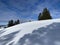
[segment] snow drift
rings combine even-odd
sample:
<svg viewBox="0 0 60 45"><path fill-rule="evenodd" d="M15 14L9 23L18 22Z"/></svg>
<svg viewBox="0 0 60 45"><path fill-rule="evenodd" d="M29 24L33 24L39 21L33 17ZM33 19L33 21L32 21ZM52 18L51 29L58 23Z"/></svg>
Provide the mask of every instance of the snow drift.
<svg viewBox="0 0 60 45"><path fill-rule="evenodd" d="M52 19L54 20L50 20L36 21L30 22L19 24L15 26L10 27L5 29L0 30L0 45L60 45L60 19Z"/></svg>

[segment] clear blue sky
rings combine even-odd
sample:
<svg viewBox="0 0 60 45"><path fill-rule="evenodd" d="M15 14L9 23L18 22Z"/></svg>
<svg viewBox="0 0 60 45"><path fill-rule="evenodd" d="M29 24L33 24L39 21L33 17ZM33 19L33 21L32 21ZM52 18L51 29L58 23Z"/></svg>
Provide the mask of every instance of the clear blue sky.
<svg viewBox="0 0 60 45"><path fill-rule="evenodd" d="M5 22L12 19L16 20L14 19L18 19L23 20L21 19L27 20L31 19L32 20L37 20L37 17L40 12L42 12L42 10L46 7L50 10L51 16L54 18L60 18L60 0L0 0L0 23L1 25L3 21L4 22L7 23Z"/></svg>

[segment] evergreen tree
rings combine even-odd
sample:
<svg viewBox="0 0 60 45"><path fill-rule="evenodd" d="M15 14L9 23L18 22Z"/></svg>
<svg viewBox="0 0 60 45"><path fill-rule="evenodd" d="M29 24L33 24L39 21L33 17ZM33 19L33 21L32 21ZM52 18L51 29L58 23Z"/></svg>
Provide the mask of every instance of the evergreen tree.
<svg viewBox="0 0 60 45"><path fill-rule="evenodd" d="M20 22L21 21L17 20L17 24L20 24Z"/></svg>
<svg viewBox="0 0 60 45"><path fill-rule="evenodd" d="M40 20L41 14L41 12L38 17L38 20Z"/></svg>
<svg viewBox="0 0 60 45"><path fill-rule="evenodd" d="M13 20L10 20L8 23L8 27L15 25L14 24Z"/></svg>
<svg viewBox="0 0 60 45"><path fill-rule="evenodd" d="M38 17L38 20L43 20L52 19L52 18L48 9L46 8L45 7L43 11L41 15L41 12Z"/></svg>
<svg viewBox="0 0 60 45"><path fill-rule="evenodd" d="M15 21L14 25L19 24L20 24L20 21L18 20L16 21Z"/></svg>
<svg viewBox="0 0 60 45"><path fill-rule="evenodd" d="M11 20L8 22L8 27L14 26L15 25L20 24L20 21L18 20L14 22L15 21Z"/></svg>

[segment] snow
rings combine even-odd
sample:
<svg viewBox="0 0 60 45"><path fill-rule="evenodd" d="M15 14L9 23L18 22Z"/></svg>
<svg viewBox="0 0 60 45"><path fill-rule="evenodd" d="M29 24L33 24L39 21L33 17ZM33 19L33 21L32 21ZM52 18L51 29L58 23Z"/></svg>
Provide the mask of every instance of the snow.
<svg viewBox="0 0 60 45"><path fill-rule="evenodd" d="M4 29L5 28L0 28L0 31Z"/></svg>
<svg viewBox="0 0 60 45"><path fill-rule="evenodd" d="M37 21L30 22L19 24L15 26L10 27L2 30L0 31L4 31L0 34L0 38L1 38L10 34L15 32L19 32L13 36L15 37L4 45L10 45L10 44L15 45L19 45L17 43L19 42L22 37L24 37L24 35L28 34L32 34L33 31L43 27L45 27L45 28L49 25L53 24L55 22L56 23L60 22L60 19L51 19L53 20L49 20ZM44 32L43 35L42 33L40 37L42 37L46 35L47 33L48 32ZM39 45L37 42L35 45ZM49 28L52 29L52 27ZM3 45L3 44L4 43L0 44ZM29 45L27 44L26 44L24 45ZM27 39L26 42L28 41ZM54 24L54 26L55 26L55 25ZM19 37L19 35L20 35L20 36ZM3 38L3 39L4 39L5 38ZM47 41L46 40L46 42L47 42ZM29 43L30 43L30 42L29 41ZM12 44L12 43L13 43L14 44Z"/></svg>

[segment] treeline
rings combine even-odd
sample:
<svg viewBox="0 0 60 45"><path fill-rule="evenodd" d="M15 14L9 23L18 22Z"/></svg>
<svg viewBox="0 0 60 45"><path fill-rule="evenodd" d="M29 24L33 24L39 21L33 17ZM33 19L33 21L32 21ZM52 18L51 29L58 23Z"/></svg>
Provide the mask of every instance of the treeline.
<svg viewBox="0 0 60 45"><path fill-rule="evenodd" d="M52 17L48 9L46 8L45 7L41 13L39 13L38 18L38 20L43 20L52 19ZM15 25L20 24L20 20L15 20L17 21L10 20L8 23L8 27L14 26Z"/></svg>
<svg viewBox="0 0 60 45"><path fill-rule="evenodd" d="M10 27L15 25L20 24L20 20L15 20L17 21L11 20L9 21L7 26Z"/></svg>

